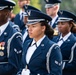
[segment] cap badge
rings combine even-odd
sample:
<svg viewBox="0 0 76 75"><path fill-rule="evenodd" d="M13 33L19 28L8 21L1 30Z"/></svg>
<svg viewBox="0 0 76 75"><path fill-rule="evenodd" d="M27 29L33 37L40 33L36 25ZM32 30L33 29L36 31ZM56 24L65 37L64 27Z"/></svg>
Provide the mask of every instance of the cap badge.
<svg viewBox="0 0 76 75"><path fill-rule="evenodd" d="M27 12L30 17L31 12L32 11L27 11Z"/></svg>
<svg viewBox="0 0 76 75"><path fill-rule="evenodd" d="M60 11L61 16L63 13L63 11Z"/></svg>

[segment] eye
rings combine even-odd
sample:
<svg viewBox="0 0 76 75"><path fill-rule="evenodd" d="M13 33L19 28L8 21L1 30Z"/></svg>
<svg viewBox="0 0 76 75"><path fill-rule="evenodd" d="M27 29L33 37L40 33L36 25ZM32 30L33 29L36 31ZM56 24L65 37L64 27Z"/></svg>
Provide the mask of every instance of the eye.
<svg viewBox="0 0 76 75"><path fill-rule="evenodd" d="M37 27L37 25L35 24L30 25L33 27Z"/></svg>
<svg viewBox="0 0 76 75"><path fill-rule="evenodd" d="M65 25L65 23L63 22L60 24Z"/></svg>
<svg viewBox="0 0 76 75"><path fill-rule="evenodd" d="M32 27L36 27L36 25L32 25Z"/></svg>
<svg viewBox="0 0 76 75"><path fill-rule="evenodd" d="M58 25L65 25L65 22L58 22Z"/></svg>

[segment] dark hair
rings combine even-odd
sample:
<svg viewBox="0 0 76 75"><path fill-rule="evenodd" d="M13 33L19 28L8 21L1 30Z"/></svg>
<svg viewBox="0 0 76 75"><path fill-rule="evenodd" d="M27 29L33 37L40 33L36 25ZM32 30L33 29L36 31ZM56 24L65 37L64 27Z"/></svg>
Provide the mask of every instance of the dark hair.
<svg viewBox="0 0 76 75"><path fill-rule="evenodd" d="M45 35L50 39L54 38L53 37L54 31L52 27L47 23L49 22L43 21L39 22L41 23L41 26L46 26Z"/></svg>
<svg viewBox="0 0 76 75"><path fill-rule="evenodd" d="M73 21L69 21L69 24L72 24L71 32L74 33L76 33L76 25Z"/></svg>

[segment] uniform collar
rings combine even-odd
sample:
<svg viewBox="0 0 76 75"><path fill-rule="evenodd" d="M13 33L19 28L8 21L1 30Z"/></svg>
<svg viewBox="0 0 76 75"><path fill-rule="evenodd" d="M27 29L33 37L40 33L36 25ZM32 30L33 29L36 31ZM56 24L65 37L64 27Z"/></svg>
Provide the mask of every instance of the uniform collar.
<svg viewBox="0 0 76 75"><path fill-rule="evenodd" d="M22 11L23 12L21 9L19 14L22 15Z"/></svg>
<svg viewBox="0 0 76 75"><path fill-rule="evenodd" d="M8 22L1 26L0 27L0 35L2 35L2 34L7 27L9 23L9 20Z"/></svg>
<svg viewBox="0 0 76 75"><path fill-rule="evenodd" d="M68 34L63 37L62 36L61 34L60 39L64 38L63 39L63 41L66 41L71 34L71 32L68 33Z"/></svg>
<svg viewBox="0 0 76 75"><path fill-rule="evenodd" d="M33 39L31 46L36 43L37 47L41 44L42 40L47 36L45 34L42 38L37 41L37 42Z"/></svg>
<svg viewBox="0 0 76 75"><path fill-rule="evenodd" d="M21 9L19 14L20 16L20 20L21 20L24 12L23 12Z"/></svg>
<svg viewBox="0 0 76 75"><path fill-rule="evenodd" d="M52 17L52 21L51 25L53 25L55 22L58 16L57 14L53 19Z"/></svg>

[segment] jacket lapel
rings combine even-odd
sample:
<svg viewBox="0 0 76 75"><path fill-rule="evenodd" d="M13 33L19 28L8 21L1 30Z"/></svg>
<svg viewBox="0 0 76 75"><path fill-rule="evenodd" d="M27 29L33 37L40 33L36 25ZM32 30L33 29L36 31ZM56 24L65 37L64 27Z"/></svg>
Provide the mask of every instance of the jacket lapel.
<svg viewBox="0 0 76 75"><path fill-rule="evenodd" d="M2 41L9 35L9 31L10 29L9 24L7 27L0 37L0 43Z"/></svg>
<svg viewBox="0 0 76 75"><path fill-rule="evenodd" d="M56 28L58 17L57 18L52 26L52 28Z"/></svg>
<svg viewBox="0 0 76 75"><path fill-rule="evenodd" d="M68 45L70 43L72 34L71 34L66 41L65 40L61 46L61 50L62 49Z"/></svg>
<svg viewBox="0 0 76 75"><path fill-rule="evenodd" d="M26 54L28 49L31 44L32 40L31 39L28 43L24 42L23 47L23 52L22 57L23 55L22 59L24 64L26 63ZM26 44L27 44L27 45L26 46Z"/></svg>
<svg viewBox="0 0 76 75"><path fill-rule="evenodd" d="M38 56L40 55L45 48L47 43L49 42L45 40L47 40L47 37L45 37L39 46L35 51L32 56L29 63Z"/></svg>

